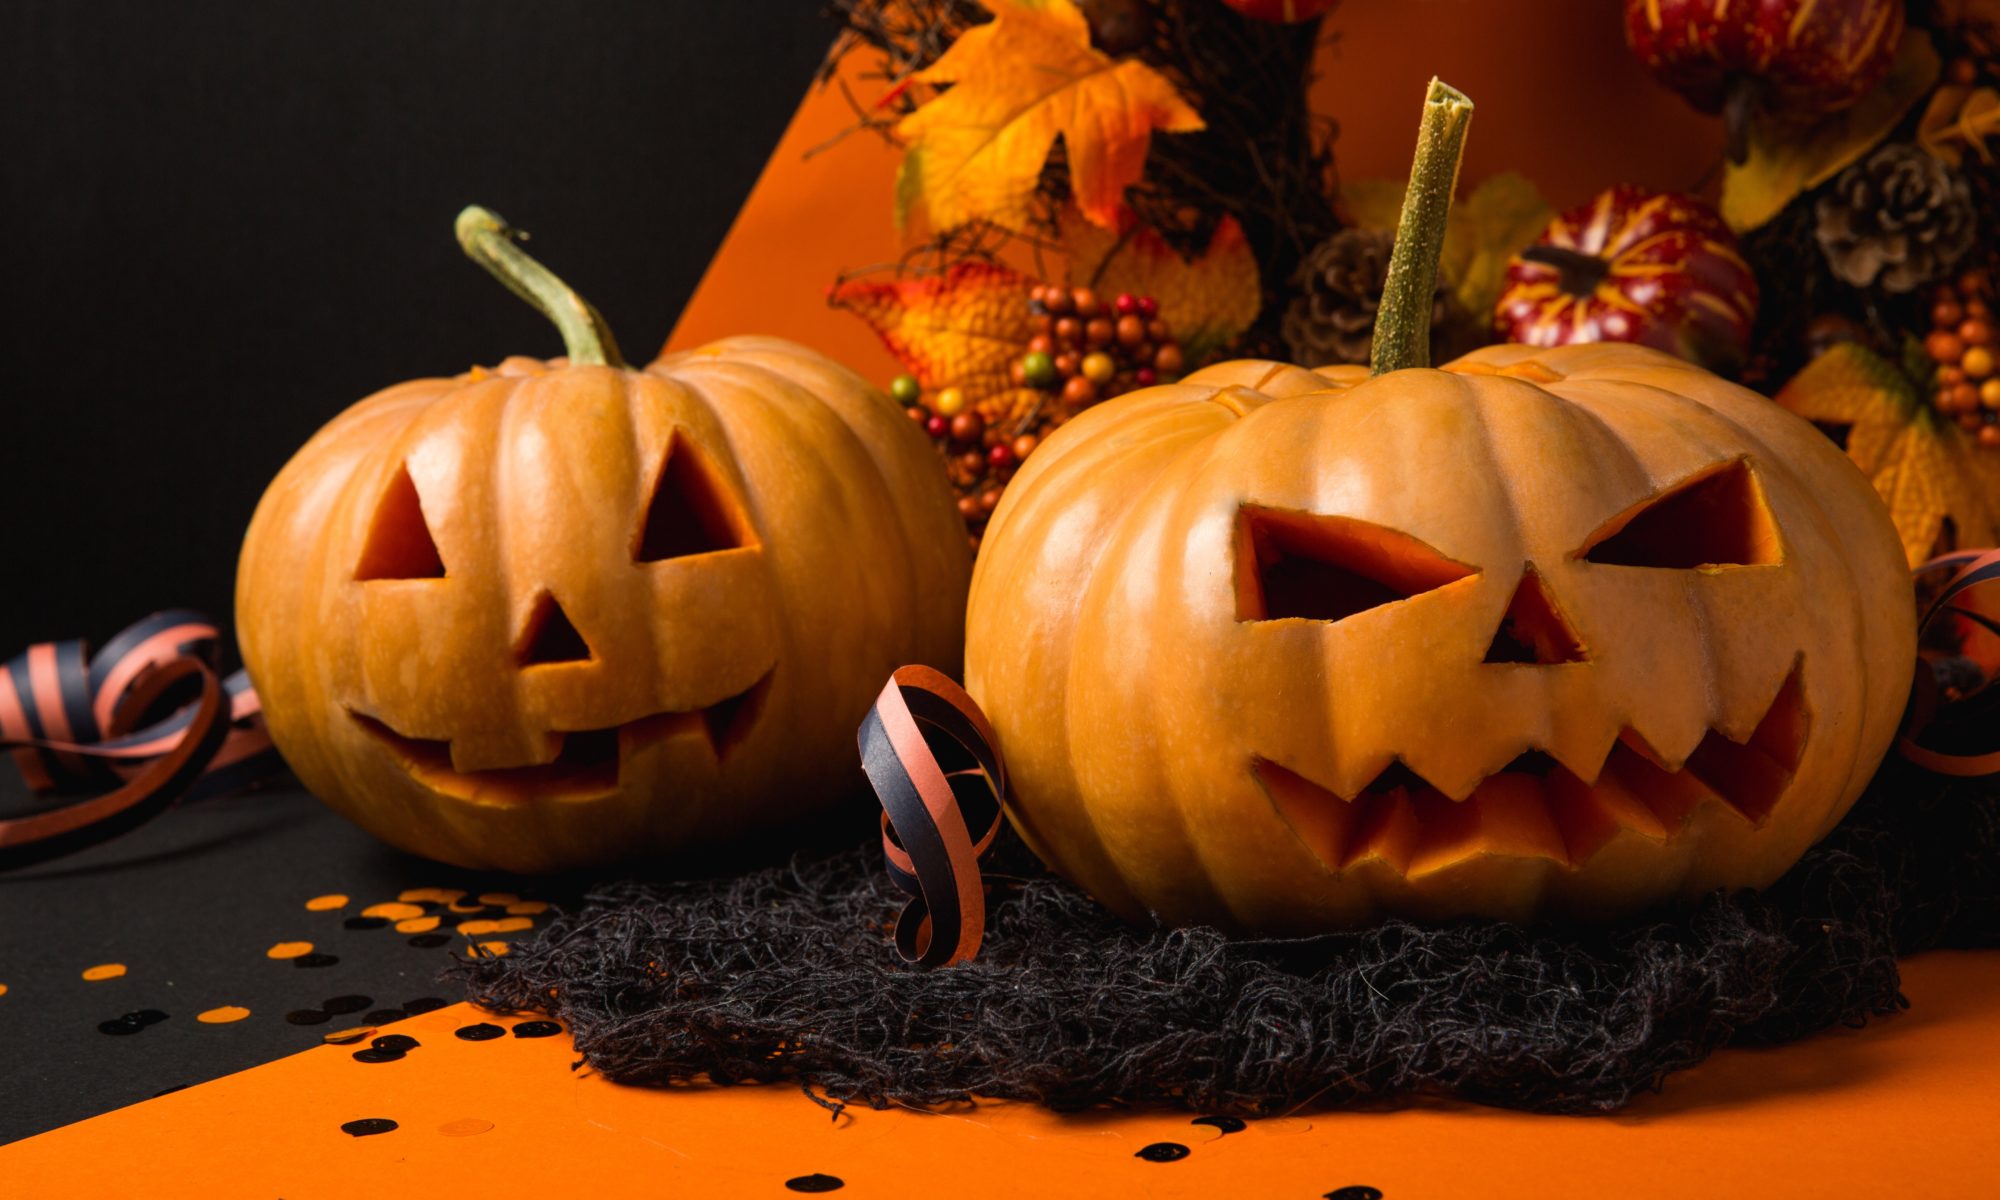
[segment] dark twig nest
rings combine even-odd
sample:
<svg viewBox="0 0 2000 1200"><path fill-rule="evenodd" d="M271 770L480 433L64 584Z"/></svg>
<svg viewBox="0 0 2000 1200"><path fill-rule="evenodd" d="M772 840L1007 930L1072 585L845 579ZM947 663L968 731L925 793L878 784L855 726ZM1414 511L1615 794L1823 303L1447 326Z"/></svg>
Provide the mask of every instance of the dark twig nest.
<svg viewBox="0 0 2000 1200"><path fill-rule="evenodd" d="M1840 827L1766 893L1713 894L1688 911L1587 931L1486 921L1427 926L1396 920L1365 931L1302 939L1237 942L1210 928L1129 927L1013 847L994 879L986 945L975 963L931 972L905 967L886 936L901 899L881 873L879 844L714 881L611 886L507 956L460 965L474 1001L506 1010L547 1010L568 1024L587 1063L613 1081L655 1085L793 1080L837 1102L937 1106L978 1096L1038 1101L1058 1108L1158 1104L1247 1116L1443 1093L1495 1105L1563 1113L1613 1110L1724 1045L1787 1042L1838 1024L1856 1025L1903 1007L1895 957L1931 947L2000 945L2000 813L1991 796L1939 785L1892 766Z"/></svg>

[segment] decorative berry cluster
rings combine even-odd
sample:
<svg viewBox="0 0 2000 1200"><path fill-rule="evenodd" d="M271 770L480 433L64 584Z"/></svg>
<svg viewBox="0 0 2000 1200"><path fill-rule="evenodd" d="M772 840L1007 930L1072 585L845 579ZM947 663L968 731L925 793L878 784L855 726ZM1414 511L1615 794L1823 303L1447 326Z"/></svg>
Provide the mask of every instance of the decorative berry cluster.
<svg viewBox="0 0 2000 1200"><path fill-rule="evenodd" d="M1126 391L1177 378L1185 365L1182 352L1153 297L1119 293L1107 306L1092 289L1048 285L1031 291L1029 305L1036 318L1036 333L1029 341L1026 354L1011 370L1016 384L1059 392L1062 403L1072 413Z"/></svg>
<svg viewBox="0 0 2000 1200"><path fill-rule="evenodd" d="M1925 352L1936 365L1933 404L1941 414L1951 417L1985 447L2000 447L2000 355L1991 307L1992 282L1985 268L1963 272L1955 282L1938 285L1932 296L1931 329L1924 341Z"/></svg>
<svg viewBox="0 0 2000 1200"><path fill-rule="evenodd" d="M890 394L933 441L943 458L975 551L1008 481L1047 434L1083 409L1124 392L1177 378L1184 367L1184 354L1153 297L1119 293L1107 305L1092 289L1045 285L1032 289L1029 302L1035 329L1022 357L1009 366L1015 387L1041 393L1019 419L990 419L970 404L959 386L942 387L927 397L915 376L900 375L891 383Z"/></svg>

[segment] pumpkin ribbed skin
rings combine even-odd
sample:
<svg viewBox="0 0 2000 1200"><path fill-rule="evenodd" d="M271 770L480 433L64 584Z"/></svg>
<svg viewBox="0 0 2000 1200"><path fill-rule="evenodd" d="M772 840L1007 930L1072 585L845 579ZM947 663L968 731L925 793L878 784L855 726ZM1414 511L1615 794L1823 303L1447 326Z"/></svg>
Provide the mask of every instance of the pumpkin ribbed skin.
<svg viewBox="0 0 2000 1200"><path fill-rule="evenodd" d="M905 661L957 662L968 560L950 489L922 437L888 398L846 369L802 347L770 338L732 338L636 370L511 358L495 371L401 384L362 401L327 425L285 466L260 503L243 546L236 602L241 645L279 750L311 791L373 833L404 849L464 866L534 872L713 845L825 808L858 786L852 732L886 673ZM642 560L648 508L671 446L703 480L734 545ZM356 578L379 514L406 468L443 567L442 578ZM551 596L584 645L547 661L532 645L548 611ZM587 765L551 760L592 740L555 735L600 732Z"/></svg>
<svg viewBox="0 0 2000 1200"><path fill-rule="evenodd" d="M1889 744L1907 694L1915 641L1910 587L1892 526L1865 479L1815 429L1754 394L1649 348L1606 345L1545 349L1493 346L1445 367L1382 374L1232 362L1092 408L1048 440L1009 487L978 558L968 610L967 681L1007 753L1014 822L1044 859L1120 913L1287 933L1355 926L1387 914L1605 917L1719 887L1768 885L1847 811ZM1365 522L1420 540L1462 577L1342 619L1241 619L1245 508ZM1723 470L1746 471L1777 538L1746 542L1746 565L1675 569L1582 559L1593 538L1681 482ZM1486 660L1529 567L1577 643L1562 662ZM1326 825L1397 761L1430 786L1366 800L1411 825ZM1711 772L1716 753L1730 764L1730 802L1696 788L1690 754ZM1797 759L1777 784L1721 739ZM1506 773L1531 750L1560 766L1546 777ZM1639 797L1615 791L1614 766L1648 780ZM1753 792L1769 811L1733 808Z"/></svg>

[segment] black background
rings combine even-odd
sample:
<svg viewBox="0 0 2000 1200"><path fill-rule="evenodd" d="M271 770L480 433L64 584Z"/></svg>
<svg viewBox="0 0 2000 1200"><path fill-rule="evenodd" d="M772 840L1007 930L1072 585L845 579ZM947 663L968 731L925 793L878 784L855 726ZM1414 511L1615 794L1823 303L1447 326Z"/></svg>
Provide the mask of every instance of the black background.
<svg viewBox="0 0 2000 1200"><path fill-rule="evenodd" d="M512 354L560 354L554 330L458 254L450 222L466 202L484 203L535 235L534 250L605 312L632 358L657 351L804 91L834 29L811 0L10 0L0 7L0 129L4 129L4 286L12 301L0 361L0 660L31 641L109 634L153 608L189 605L228 622L239 540L264 485L317 427L362 396L407 378L451 373Z"/></svg>
<svg viewBox="0 0 2000 1200"><path fill-rule="evenodd" d="M266 482L314 429L365 394L410 377L449 373L516 353L559 354L555 332L458 253L450 223L464 203L483 202L535 234L535 250L606 312L632 358L649 358L666 336L829 46L833 29L811 0L695 4L690 0L9 0L0 7L0 129L4 129L4 284L12 300L0 370L0 660L33 640L107 635L156 607L193 605L228 623L237 544ZM282 1014L338 994L366 994L383 1006L461 992L435 977L451 949L417 950L392 931L344 931L340 918L409 886L473 886L481 881L390 851L296 790L277 790L191 804L109 844L0 881L0 1143L317 1044L323 1028L287 1025ZM309 971L263 957L275 940L312 940L341 963ZM170 1019L129 1038L100 1035L98 1022L151 1007ZM201 1026L193 1014L222 1003L249 1006L250 1020ZM348 913L306 913L303 899L327 891L353 895ZM27 793L0 758L0 812L20 808ZM127 978L87 984L78 972L107 960L127 963Z"/></svg>

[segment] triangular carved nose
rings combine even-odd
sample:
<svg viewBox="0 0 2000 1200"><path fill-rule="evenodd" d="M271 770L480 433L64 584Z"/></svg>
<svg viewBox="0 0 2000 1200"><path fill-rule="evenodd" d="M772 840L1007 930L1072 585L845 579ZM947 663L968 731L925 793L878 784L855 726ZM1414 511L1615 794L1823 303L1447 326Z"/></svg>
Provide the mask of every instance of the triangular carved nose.
<svg viewBox="0 0 2000 1200"><path fill-rule="evenodd" d="M539 598L518 644L517 658L522 666L581 661L588 661L595 656L562 607L552 594L545 592Z"/></svg>
<svg viewBox="0 0 2000 1200"><path fill-rule="evenodd" d="M1538 572L1528 564L1499 624L1484 659L1486 663L1549 665L1587 661L1587 656L1581 641L1554 601Z"/></svg>

